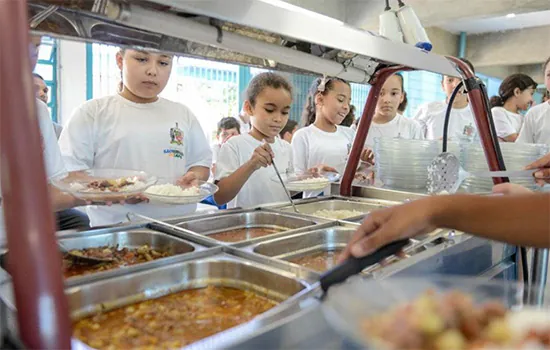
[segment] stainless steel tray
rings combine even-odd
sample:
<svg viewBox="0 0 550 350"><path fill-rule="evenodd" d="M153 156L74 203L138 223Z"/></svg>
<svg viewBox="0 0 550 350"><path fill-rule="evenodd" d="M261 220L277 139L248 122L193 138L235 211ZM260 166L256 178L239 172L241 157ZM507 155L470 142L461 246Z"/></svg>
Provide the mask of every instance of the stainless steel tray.
<svg viewBox="0 0 550 350"><path fill-rule="evenodd" d="M265 210L243 210L243 211L228 213L222 213L204 218L195 220L190 220L172 224L182 229L177 231L168 229L156 224L151 224L151 227L186 239L193 240L201 244L207 244L211 246L220 245L229 245L238 247L248 245L310 229L316 225L330 222L328 220L287 213L282 213ZM281 231L264 236L236 242L224 242L210 237L211 235L228 231L246 228L265 228L280 229Z"/></svg>
<svg viewBox="0 0 550 350"><path fill-rule="evenodd" d="M195 260L182 261L153 269L127 274L123 277L106 279L66 289L66 293L73 318L78 319L95 313L162 296L182 290L203 287L210 285L226 286L249 290L273 300L281 302L302 291L307 290L310 286L297 278L291 273L244 259L224 252L225 247L218 247L195 254ZM227 333L227 339L222 341L235 341L249 337L251 333L262 327L272 324L279 316L287 316L293 312L293 308L299 309L298 305L283 303L270 310L265 314L246 324L241 325L213 336L218 339ZM14 299L11 282L0 286L0 293L6 312L7 330L11 338L17 339L16 314ZM209 348L210 342L208 337L190 346L195 346L201 343ZM238 333L237 329L244 330Z"/></svg>
<svg viewBox="0 0 550 350"><path fill-rule="evenodd" d="M117 276L158 266L163 263L163 259L172 261L178 255L201 251L205 249L204 247L192 242L160 232L145 228L141 228L128 230L124 228L118 228L115 230L102 229L102 230L73 233L60 236L58 240L68 249L80 249L103 246L115 246L131 248L137 248L146 244L150 246L151 248L171 252L173 256L139 264L119 268L85 275L72 277L66 279L67 285L76 285L107 278ZM6 253L0 257L0 262L5 263Z"/></svg>
<svg viewBox="0 0 550 350"><path fill-rule="evenodd" d="M303 215L314 216L314 213L320 210L346 210L362 212L364 214L348 218L342 218L346 220L351 219L356 219L358 220L365 217L370 211L390 206L399 204L399 202L394 202L382 200L346 197L335 197L320 198L312 200L306 200L295 203L297 210ZM273 210L285 212L292 212L293 208L287 205L285 206L272 208ZM328 220L337 220L335 219L321 218Z"/></svg>

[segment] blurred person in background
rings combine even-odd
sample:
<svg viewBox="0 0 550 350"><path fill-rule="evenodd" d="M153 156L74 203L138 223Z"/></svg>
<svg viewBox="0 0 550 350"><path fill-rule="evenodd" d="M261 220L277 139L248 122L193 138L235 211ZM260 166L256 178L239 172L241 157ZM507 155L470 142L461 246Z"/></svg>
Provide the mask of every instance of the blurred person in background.
<svg viewBox="0 0 550 350"><path fill-rule="evenodd" d="M290 142L291 144L294 133L298 130L298 124L296 121L292 120L289 119L285 126L281 131L279 135L280 135L280 138L288 142L289 144Z"/></svg>
<svg viewBox="0 0 550 350"><path fill-rule="evenodd" d="M33 77L36 93L36 97L47 105L49 100L49 89L44 80L42 76L36 73L33 73ZM63 128L61 125L57 123L52 121L56 135L58 140Z"/></svg>

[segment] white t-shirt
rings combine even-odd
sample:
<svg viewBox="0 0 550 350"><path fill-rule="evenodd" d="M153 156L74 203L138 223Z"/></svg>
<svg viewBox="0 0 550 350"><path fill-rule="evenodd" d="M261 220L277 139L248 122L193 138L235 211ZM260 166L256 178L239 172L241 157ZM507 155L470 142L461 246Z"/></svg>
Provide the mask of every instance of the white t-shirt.
<svg viewBox="0 0 550 350"><path fill-rule="evenodd" d="M413 120L405 117L397 113L396 117L387 123L381 124L372 121L366 140L366 146L372 149L374 146L374 141L376 138L385 137L409 139L425 139L420 124Z"/></svg>
<svg viewBox="0 0 550 350"><path fill-rule="evenodd" d="M523 143L545 144L550 145L550 102L546 102L535 106L530 109L525 117L524 123L516 142Z"/></svg>
<svg viewBox="0 0 550 350"><path fill-rule="evenodd" d="M42 101L37 99L36 102L37 114L42 141L43 154L46 173L48 179L66 174L66 170L63 161L59 147L57 143L57 138L46 104ZM4 221L4 217L1 202L0 205L0 246L4 246L6 243Z"/></svg>
<svg viewBox="0 0 550 350"><path fill-rule="evenodd" d="M212 164L216 164L221 146L219 143L213 143L215 144L211 144L212 160Z"/></svg>
<svg viewBox="0 0 550 350"><path fill-rule="evenodd" d="M520 132L523 122L523 117L519 114L513 113L507 110L503 107L493 107L491 111L493 118L498 137L503 138L507 137L514 134L518 134Z"/></svg>
<svg viewBox="0 0 550 350"><path fill-rule="evenodd" d="M243 208L258 206L262 204L286 201L288 200L284 190L280 183L272 180L277 176L274 167L270 166L265 168L261 168L252 174L241 189L235 198L228 203L228 208L242 207ZM216 164L216 180L220 180L230 175L244 164L249 161L255 149L264 144L248 134L242 134L232 138L222 145L219 154L219 158ZM275 156L274 160L280 173L292 172L292 149L289 143L276 137L274 143L270 144Z"/></svg>
<svg viewBox="0 0 550 350"><path fill-rule="evenodd" d="M337 126L336 132L326 132L313 125L297 130L294 135L292 141L292 145L294 164L294 168L296 172L304 172L312 168L322 164L335 168L341 175L345 169L346 161L352 146L355 135L355 131L348 127L342 126ZM327 188L322 191L304 192L304 198L316 196L323 192L327 196L331 188Z"/></svg>
<svg viewBox="0 0 550 350"><path fill-rule="evenodd" d="M424 132L425 138L429 140L440 140L443 136L444 121L447 107L447 103L443 101L438 101L425 104L420 106L414 119L420 124ZM449 140L453 140L457 141L462 138L466 137L472 139L477 138L477 131L474 116L469 105L463 109L452 108L449 123Z"/></svg>
<svg viewBox="0 0 550 350"><path fill-rule="evenodd" d="M243 120L242 119L240 115L237 115L235 118L237 119L240 125L240 134L246 134L250 132L251 128L251 127L250 123L247 123Z"/></svg>
<svg viewBox="0 0 550 350"><path fill-rule="evenodd" d="M88 101L79 107L74 113L62 133L59 142L67 167L71 171L108 168L117 169L140 170L155 176L175 178L182 176L193 166L211 167L212 154L204 133L197 119L185 105L160 98L153 103L143 104L134 103L118 95L118 94ZM162 205L147 203L141 203L136 205L89 206L87 210L92 226L109 225L127 221L126 214L131 211L155 218L163 218L183 215L195 211L197 205Z"/></svg>

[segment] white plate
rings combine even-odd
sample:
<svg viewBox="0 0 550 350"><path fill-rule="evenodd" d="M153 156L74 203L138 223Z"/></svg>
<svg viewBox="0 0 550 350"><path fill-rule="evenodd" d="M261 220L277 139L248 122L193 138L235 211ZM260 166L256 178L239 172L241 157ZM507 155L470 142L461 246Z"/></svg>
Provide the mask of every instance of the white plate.
<svg viewBox="0 0 550 350"><path fill-rule="evenodd" d="M115 202L127 199L138 195L142 193L150 186L156 183L157 178L142 171L115 169L90 169L55 178L52 180L52 184L57 188L64 192L70 193L75 197L83 200L95 202ZM126 186L115 192L104 190L90 188L89 185L93 182L99 182L107 180L112 181L125 179L137 182L133 185Z"/></svg>
<svg viewBox="0 0 550 350"><path fill-rule="evenodd" d="M176 185L174 181L164 181L160 180L159 184L150 187L142 194L149 199L150 203L163 204L177 205L192 204L198 203L217 192L219 188L214 184L202 181L199 181L197 194L193 194L177 196L171 195L162 195L149 192L154 190L158 187L167 184L171 184L179 187L183 189L190 188L184 186Z"/></svg>

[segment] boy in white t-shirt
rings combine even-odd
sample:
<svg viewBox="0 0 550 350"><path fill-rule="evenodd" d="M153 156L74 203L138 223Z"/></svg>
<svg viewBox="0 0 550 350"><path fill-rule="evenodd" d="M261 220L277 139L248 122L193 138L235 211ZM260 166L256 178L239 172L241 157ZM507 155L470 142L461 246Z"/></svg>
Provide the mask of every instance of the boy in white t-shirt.
<svg viewBox="0 0 550 350"><path fill-rule="evenodd" d="M427 103L420 106L414 118L421 126L423 130L425 138L429 140L438 140L442 139L444 126L445 115L450 97L454 90L461 80L460 78L449 76L443 76L442 83L442 88L446 95L446 101L439 101ZM473 140L477 135L477 130L474 116L469 104L467 95L461 92L456 95L450 114L448 139L457 141L461 139L466 139ZM468 60L462 59L468 64L474 72L474 67Z"/></svg>
<svg viewBox="0 0 550 350"><path fill-rule="evenodd" d="M164 99L158 96L167 84L172 69L172 57L167 55L138 50L124 49L117 53L117 63L122 72L123 79L120 93L88 101L76 110L63 131L59 141L66 164L70 171L76 171L88 169L118 169L141 170L161 178L166 178L188 185L195 184L199 180L206 181L209 177L212 162L210 148L199 122L190 110L184 105ZM111 225L127 221L126 214L131 211L158 219L184 215L195 211L197 205L161 205L141 202L131 206L116 205L110 206L88 206L87 210L92 226Z"/></svg>
<svg viewBox="0 0 550 350"><path fill-rule="evenodd" d="M228 208L243 207L254 207L263 204L288 200L284 190L279 182L273 181L276 177L276 172L272 165L275 161L278 170L283 174L292 171L292 150L290 144L278 137L279 133L286 124L289 117L290 108L292 101L292 85L283 77L275 73L267 72L256 75L251 81L247 90L247 97L244 107L245 111L250 117L252 127L249 133L245 133L231 138L221 147L216 166L216 180L219 190L213 197L218 205L228 203Z"/></svg>
<svg viewBox="0 0 550 350"><path fill-rule="evenodd" d="M550 101L546 101L530 109L525 118L524 123L516 142L525 143L545 144L550 145ZM545 79L545 85L547 90L550 91L550 56L543 66L543 71Z"/></svg>
<svg viewBox="0 0 550 350"><path fill-rule="evenodd" d="M507 142L515 142L521 129L524 117L519 113L528 109L533 104L533 97L537 84L532 78L524 74L513 74L504 79L499 88L499 95L491 97L492 114L497 134L500 140Z"/></svg>
<svg viewBox="0 0 550 350"><path fill-rule="evenodd" d="M224 117L218 122L217 129L217 135L216 133L217 142L211 146L212 156L212 175L216 174L215 173L215 167L218 157L218 155L222 145L226 142L232 137L240 135L240 123L236 118L232 117Z"/></svg>

